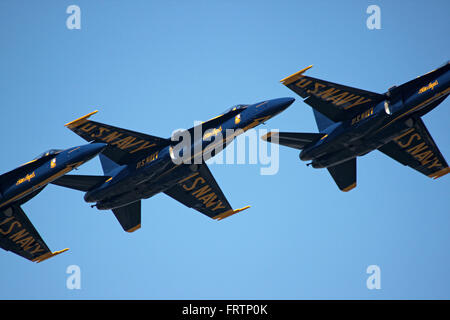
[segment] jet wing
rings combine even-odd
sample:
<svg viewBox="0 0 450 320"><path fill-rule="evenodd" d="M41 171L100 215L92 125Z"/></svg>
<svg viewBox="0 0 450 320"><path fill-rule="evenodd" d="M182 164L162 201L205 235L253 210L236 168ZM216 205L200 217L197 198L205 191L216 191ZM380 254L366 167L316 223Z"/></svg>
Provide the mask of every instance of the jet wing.
<svg viewBox="0 0 450 320"><path fill-rule="evenodd" d="M422 120L419 117L412 128L396 137L390 142L378 149L385 154L404 165L412 168L430 177L435 179L447 174L450 170L446 161L439 150Z"/></svg>
<svg viewBox="0 0 450 320"><path fill-rule="evenodd" d="M56 255L69 250L67 249L55 252L51 252L22 209L18 206L12 206L0 212L0 247L7 251L11 251L29 260L36 262L41 262Z"/></svg>
<svg viewBox="0 0 450 320"><path fill-rule="evenodd" d="M115 162L120 165L126 164L135 159L152 152L152 150L160 149L171 144L171 140L136 132L121 128L89 120L88 118L97 112L97 110L78 119L68 123L65 126L88 142L93 141L107 143L108 146L102 153Z"/></svg>
<svg viewBox="0 0 450 320"><path fill-rule="evenodd" d="M313 66L310 66L288 77L281 80L283 84L305 99L304 102L324 115L335 122L347 120L364 111L375 104L385 99L384 95L334 83L327 81L303 75L304 72Z"/></svg>
<svg viewBox="0 0 450 320"><path fill-rule="evenodd" d="M249 206L239 209L233 210L230 205L225 196L216 182L209 169L206 164L200 164L198 170L198 171L182 179L173 187L165 191L166 194L185 205L198 211L216 220L221 220L234 214L249 208Z"/></svg>

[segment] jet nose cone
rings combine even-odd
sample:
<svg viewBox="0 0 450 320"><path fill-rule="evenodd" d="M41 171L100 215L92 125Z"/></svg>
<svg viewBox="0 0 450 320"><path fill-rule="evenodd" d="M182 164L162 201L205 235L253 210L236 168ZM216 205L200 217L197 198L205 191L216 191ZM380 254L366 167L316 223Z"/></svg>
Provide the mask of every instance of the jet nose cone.
<svg viewBox="0 0 450 320"><path fill-rule="evenodd" d="M79 151L78 156L79 157L86 160L90 159L94 157L105 149L107 145L106 143L92 143L80 147L78 151Z"/></svg>
<svg viewBox="0 0 450 320"><path fill-rule="evenodd" d="M289 104L287 105L291 105L295 100L295 98L290 97L286 97L288 98L285 98L287 103Z"/></svg>
<svg viewBox="0 0 450 320"><path fill-rule="evenodd" d="M295 100L294 98L288 97L284 97L286 98L282 98L274 99L270 101L271 107L274 111L275 114L284 110L292 104Z"/></svg>
<svg viewBox="0 0 450 320"><path fill-rule="evenodd" d="M89 153L93 156L94 156L102 152L107 146L107 144L105 143L91 143L89 146Z"/></svg>
<svg viewBox="0 0 450 320"><path fill-rule="evenodd" d="M290 97L284 97L286 98L281 98L277 99L279 104L283 106L285 108L289 107L295 100L294 98Z"/></svg>

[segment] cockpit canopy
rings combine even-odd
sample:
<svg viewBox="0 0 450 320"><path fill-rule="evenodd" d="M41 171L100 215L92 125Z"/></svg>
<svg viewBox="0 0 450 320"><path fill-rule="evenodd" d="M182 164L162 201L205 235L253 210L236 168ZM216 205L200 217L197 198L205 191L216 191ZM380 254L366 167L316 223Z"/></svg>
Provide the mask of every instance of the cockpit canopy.
<svg viewBox="0 0 450 320"><path fill-rule="evenodd" d="M240 104L236 105L232 106L234 107L229 108L226 110L225 110L224 114L225 114L232 111L237 110L243 110L247 108L248 106L248 104Z"/></svg>
<svg viewBox="0 0 450 320"><path fill-rule="evenodd" d="M59 149L51 149L49 150L48 150L40 154L35 158L33 159L35 160L39 159L43 157L51 155L55 155L61 152L63 150Z"/></svg>

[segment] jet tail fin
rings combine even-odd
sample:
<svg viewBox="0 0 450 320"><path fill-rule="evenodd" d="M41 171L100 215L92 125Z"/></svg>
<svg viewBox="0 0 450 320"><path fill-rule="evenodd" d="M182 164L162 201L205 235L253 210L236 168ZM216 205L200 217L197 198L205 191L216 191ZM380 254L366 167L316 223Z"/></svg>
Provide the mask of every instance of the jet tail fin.
<svg viewBox="0 0 450 320"><path fill-rule="evenodd" d="M128 232L133 232L141 227L141 200L112 210L115 216L121 225L124 230Z"/></svg>
<svg viewBox="0 0 450 320"><path fill-rule="evenodd" d="M326 136L325 134L321 133L299 133L277 132L269 132L261 138L268 142L277 143L289 147L301 150L305 148L308 144L314 143Z"/></svg>
<svg viewBox="0 0 450 320"><path fill-rule="evenodd" d="M316 122L319 132L323 132L327 128L336 123L315 109L313 109L313 111Z"/></svg>
<svg viewBox="0 0 450 320"><path fill-rule="evenodd" d="M99 157L104 174L106 175L115 169L120 166L120 165L115 162L108 157L103 154L99 154Z"/></svg>
<svg viewBox="0 0 450 320"><path fill-rule="evenodd" d="M332 177L337 185L341 191L347 192L356 187L356 158L347 161L327 168Z"/></svg>

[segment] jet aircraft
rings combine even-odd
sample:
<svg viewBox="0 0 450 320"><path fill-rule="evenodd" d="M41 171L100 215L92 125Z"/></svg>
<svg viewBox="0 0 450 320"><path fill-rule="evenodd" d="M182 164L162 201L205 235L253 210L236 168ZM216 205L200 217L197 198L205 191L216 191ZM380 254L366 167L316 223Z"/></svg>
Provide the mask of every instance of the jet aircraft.
<svg viewBox="0 0 450 320"><path fill-rule="evenodd" d="M106 143L93 143L64 150L60 150L52 149L43 153L33 160L11 171L0 175L0 247L7 251L11 251L29 260L36 262L41 262L49 258L68 250L66 249L59 251L51 252L20 206L33 198L45 188L47 184L69 172L97 155L106 147Z"/></svg>
<svg viewBox="0 0 450 320"><path fill-rule="evenodd" d="M311 66L281 80L283 84L305 99L304 102L312 106L319 133L270 132L261 139L271 142L275 138L279 144L300 150L299 158L315 168L327 168L340 190L348 191L356 187L356 158L377 149L397 161L435 179L449 173L449 167L424 124L421 117L431 111L446 99L450 91L450 61L437 69L398 86L392 86L384 95L338 84L303 75Z"/></svg>
<svg viewBox="0 0 450 320"><path fill-rule="evenodd" d="M169 138L162 138L128 130L89 120L89 118L95 111L67 124L68 128L85 140L109 144L99 157L105 176L66 175L52 183L85 192L84 200L101 211L111 209L124 230L128 232L133 232L141 227L141 200L162 192L185 205L198 211L213 219L220 220L248 208L233 210L204 161L214 156L217 146L225 147L236 136L266 121L290 106L295 99L291 98L280 98L249 105L237 105L224 113L186 131L190 137L186 148L176 151L178 143ZM231 131L233 134L224 134Z"/></svg>

